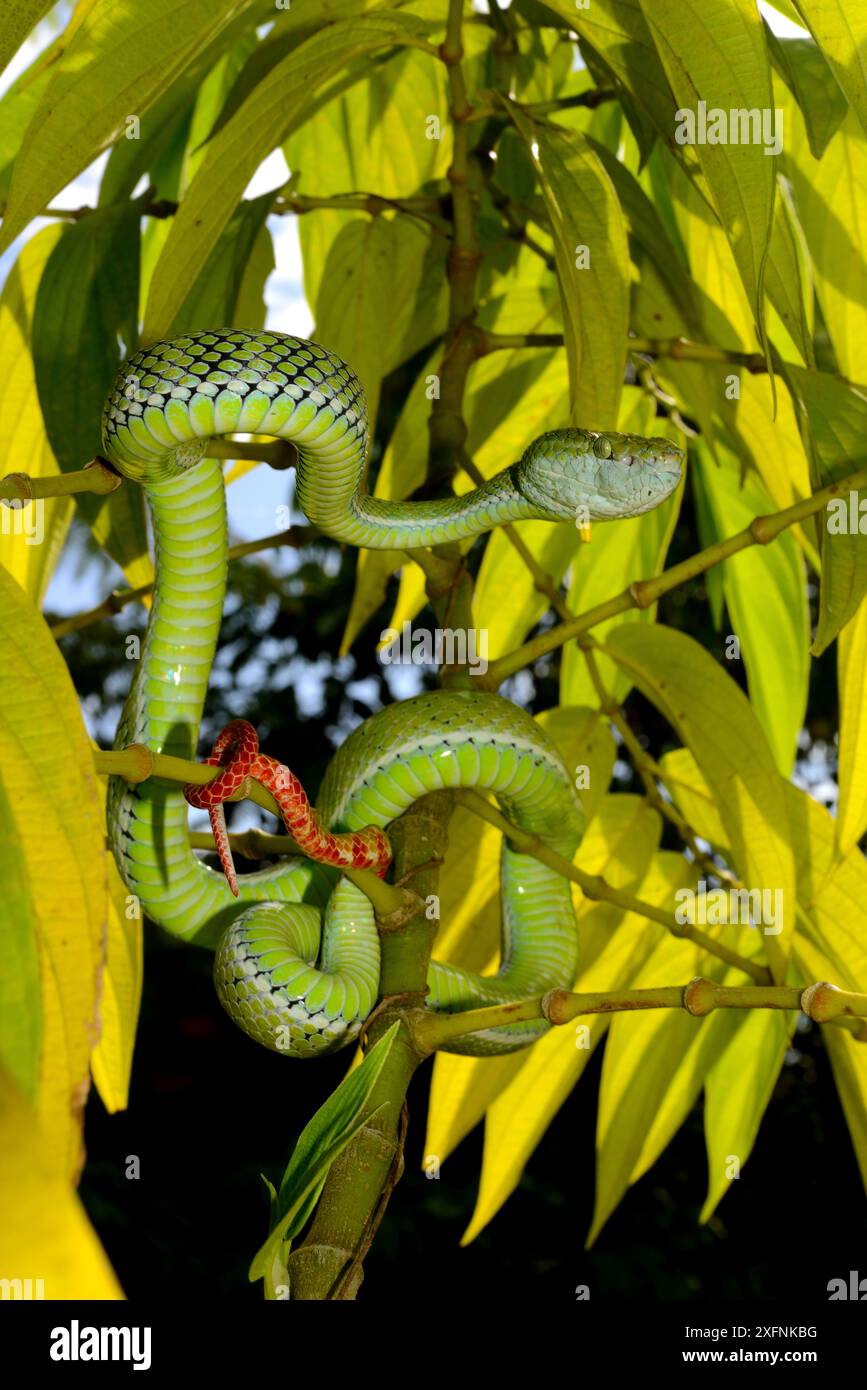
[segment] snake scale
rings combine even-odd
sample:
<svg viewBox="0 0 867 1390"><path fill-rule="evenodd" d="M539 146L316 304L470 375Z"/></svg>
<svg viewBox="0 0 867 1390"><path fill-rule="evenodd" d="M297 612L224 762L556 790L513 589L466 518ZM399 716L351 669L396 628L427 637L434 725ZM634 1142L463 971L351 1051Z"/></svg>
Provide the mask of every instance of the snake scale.
<svg viewBox="0 0 867 1390"><path fill-rule="evenodd" d="M367 440L366 409L361 384L344 361L312 342L278 333L226 330L192 333L145 348L124 363L102 413L103 453L120 472L144 486L154 531L156 575L152 606L141 655L121 717L115 746L140 743L157 752L193 759L220 624L227 569L227 519L221 464L208 456L208 440L241 432L276 437L295 445L297 500L311 521L329 536L357 547L412 549L479 535L502 523L531 517L573 523L582 505L596 521L637 515L659 504L678 485L682 456L665 440L570 429L549 432L532 443L521 459L463 497L399 503L376 499L363 490ZM571 860L583 834L583 815L571 778L553 745L530 714L494 693L439 690L379 711L355 729L332 758L317 800L315 826L331 862L289 857L231 882L196 856L189 845L186 798L180 786L150 781L135 786L111 777L108 792L108 835L122 876L148 916L170 934L215 949L215 982L222 1005L245 1032L270 1049L301 1058L336 1049L356 1038L379 993L379 939L369 900L339 872L339 853L389 846L383 829L419 797L438 788L473 787L493 794L507 817ZM441 961L430 964L428 1004L433 1010L458 1011L572 986L577 965L577 933L569 883L549 867L503 843L501 961L497 975L486 978ZM528 1044L548 1028L543 1021L492 1028L457 1039L450 1050L476 1055L505 1053ZM239 754L250 727L231 730L212 759L222 765ZM300 787L287 782L284 789L298 841ZM261 777L291 773L265 758Z"/></svg>

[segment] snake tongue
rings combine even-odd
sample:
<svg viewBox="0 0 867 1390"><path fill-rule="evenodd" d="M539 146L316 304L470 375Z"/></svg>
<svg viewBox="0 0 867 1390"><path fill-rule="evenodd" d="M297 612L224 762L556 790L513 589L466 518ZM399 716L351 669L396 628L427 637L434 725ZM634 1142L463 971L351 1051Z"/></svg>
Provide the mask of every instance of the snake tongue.
<svg viewBox="0 0 867 1390"><path fill-rule="evenodd" d="M221 803L208 809L215 844L223 871L233 894L236 898L240 895L228 835L223 804Z"/></svg>

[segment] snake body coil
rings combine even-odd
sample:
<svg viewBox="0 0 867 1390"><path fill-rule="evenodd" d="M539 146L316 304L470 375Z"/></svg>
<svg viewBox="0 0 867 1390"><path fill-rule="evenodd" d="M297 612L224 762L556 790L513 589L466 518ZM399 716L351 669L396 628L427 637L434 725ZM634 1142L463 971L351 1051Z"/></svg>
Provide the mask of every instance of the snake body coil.
<svg viewBox="0 0 867 1390"><path fill-rule="evenodd" d="M210 438L248 432L287 439L297 447L297 498L310 520L334 538L369 548L414 548L480 534L503 522L530 517L574 521L581 506L597 521L646 512L670 494L680 477L680 452L665 441L568 429L541 436L514 465L463 497L420 503L389 503L362 492L368 425L361 386L346 364L313 343L279 334L225 330L195 333L147 348L125 363L103 412L103 448L107 459L145 488L154 527L156 582L143 652L121 717L116 744L143 743L155 751L192 759L218 634L226 580L227 527L221 467L206 455ZM292 859L238 878L237 900L225 878L196 858L189 846L186 803L180 788L149 782L133 787L112 777L108 802L109 834L120 872L148 915L171 934L216 948L215 977L222 1004L246 1032L275 1051L310 1057L354 1039L379 995L379 940L369 902L351 883L310 860ZM571 859L583 830L582 816L570 776L534 718L495 694L441 691L378 712L355 731L332 759L316 807L323 823L335 831L385 826L420 796L442 787L470 786L493 792L510 819ZM505 846L502 857L502 947L499 974L486 977L435 962L429 973L430 1008L458 1011L572 985L577 961L577 937L569 883L546 866ZM450 1050L478 1054L507 1052L535 1040L548 1025L533 1022L492 1029L453 1043Z"/></svg>

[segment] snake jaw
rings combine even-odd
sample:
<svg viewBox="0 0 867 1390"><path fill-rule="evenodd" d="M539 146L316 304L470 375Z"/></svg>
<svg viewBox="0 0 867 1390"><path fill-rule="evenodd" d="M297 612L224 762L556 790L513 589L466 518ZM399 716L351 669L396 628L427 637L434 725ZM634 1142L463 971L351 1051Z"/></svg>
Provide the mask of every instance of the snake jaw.
<svg viewBox="0 0 867 1390"><path fill-rule="evenodd" d="M550 520L575 520L584 511L589 522L637 516L656 507L675 491L680 478L684 454L673 442L660 438L647 439L637 436L563 428L543 435L532 443L512 471L516 487L535 509L535 514Z"/></svg>

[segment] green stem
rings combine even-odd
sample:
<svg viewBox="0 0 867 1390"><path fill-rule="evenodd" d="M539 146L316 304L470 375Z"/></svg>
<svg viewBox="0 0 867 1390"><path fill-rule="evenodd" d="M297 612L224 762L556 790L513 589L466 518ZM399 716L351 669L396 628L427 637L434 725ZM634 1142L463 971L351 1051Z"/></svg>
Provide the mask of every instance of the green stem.
<svg viewBox="0 0 867 1390"><path fill-rule="evenodd" d="M122 485L123 478L111 468L107 462L96 457L81 470L45 476L32 476L19 472L8 474L0 480L0 500L25 503L32 500L84 493L104 495L112 493Z"/></svg>
<svg viewBox="0 0 867 1390"><path fill-rule="evenodd" d="M800 1010L819 1023L854 1023L862 1040L867 1040L867 1029L858 1021L867 1018L867 995L844 991L825 981L804 988L777 986L724 986L701 976L682 986L581 993L555 989L540 998L471 1010L457 1014L426 1014L413 1020L413 1031L417 1047L429 1053L464 1035L521 1021L544 1018L554 1026L562 1026L581 1016L665 1008L684 1009L695 1017L704 1017L717 1009L745 1009Z"/></svg>

